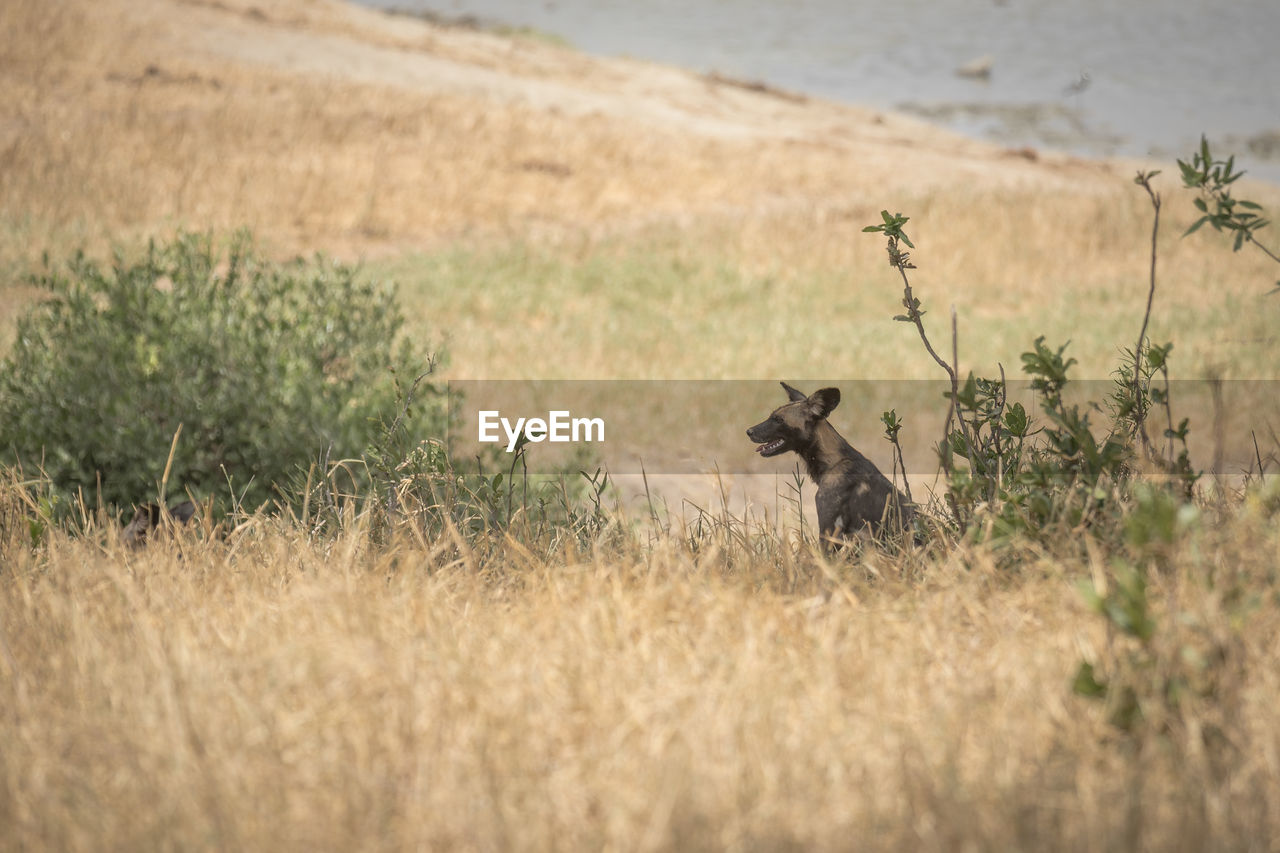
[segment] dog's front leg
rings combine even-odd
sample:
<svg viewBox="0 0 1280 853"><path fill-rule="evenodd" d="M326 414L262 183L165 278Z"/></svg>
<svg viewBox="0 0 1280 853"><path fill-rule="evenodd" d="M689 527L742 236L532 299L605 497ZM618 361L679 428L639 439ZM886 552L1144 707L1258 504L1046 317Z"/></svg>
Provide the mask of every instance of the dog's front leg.
<svg viewBox="0 0 1280 853"><path fill-rule="evenodd" d="M841 501L833 498L831 494L820 489L816 497L816 504L818 515L820 544L825 554L829 555L835 552L842 544L841 536L844 530Z"/></svg>

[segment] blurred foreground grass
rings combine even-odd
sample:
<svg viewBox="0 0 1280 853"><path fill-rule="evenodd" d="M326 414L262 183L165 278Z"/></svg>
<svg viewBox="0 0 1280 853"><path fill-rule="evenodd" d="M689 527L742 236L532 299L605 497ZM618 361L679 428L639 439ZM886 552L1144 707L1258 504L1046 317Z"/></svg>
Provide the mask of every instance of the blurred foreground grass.
<svg viewBox="0 0 1280 853"><path fill-rule="evenodd" d="M1012 553L961 546L944 555L867 553L859 563L831 562L778 541L779 562L763 561L729 535L695 552L677 538L546 551L508 539L477 549L455 540L373 539L358 521L334 538L315 540L289 525L261 518L218 540L190 539L130 553L101 528L75 540L55 531L39 553L8 542L0 561L0 845L8 849L863 849L1263 849L1280 831L1280 753L1276 524L1255 501L1198 530L1150 582L1161 668L1189 655L1209 655L1216 693L1184 697L1176 712L1127 733L1109 724L1103 706L1071 693L1079 660L1114 668L1133 640L1108 634L1072 588L1080 577L1107 578L1121 551L1066 535L1053 550L1021 545Z"/></svg>

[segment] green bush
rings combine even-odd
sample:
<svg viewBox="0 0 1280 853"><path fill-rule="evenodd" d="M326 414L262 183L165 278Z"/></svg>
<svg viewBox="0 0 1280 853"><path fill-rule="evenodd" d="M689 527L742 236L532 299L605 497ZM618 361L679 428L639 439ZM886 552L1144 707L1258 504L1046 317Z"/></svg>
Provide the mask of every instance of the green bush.
<svg viewBox="0 0 1280 853"><path fill-rule="evenodd" d="M0 367L0 457L27 470L41 469L59 492L118 507L155 498L178 427L182 429L167 481L167 493L226 494L229 486L237 503L252 508L281 495L274 489L313 461L360 456L381 428L380 417L395 406L395 376L416 376L429 361L400 335L403 321L392 287L359 280L353 268L317 259L280 265L262 260L244 233L220 249L210 236L182 234L166 245L151 244L141 260L129 263L118 253L109 269L79 254L62 269L47 269L33 282L49 295L21 318L13 349ZM443 396L433 388L416 415L423 431L443 423Z"/></svg>

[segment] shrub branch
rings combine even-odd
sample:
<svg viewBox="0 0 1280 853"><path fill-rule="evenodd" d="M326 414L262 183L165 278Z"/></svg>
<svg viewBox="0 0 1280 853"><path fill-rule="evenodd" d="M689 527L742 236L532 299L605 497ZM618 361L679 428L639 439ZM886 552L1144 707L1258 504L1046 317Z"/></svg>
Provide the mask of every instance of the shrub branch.
<svg viewBox="0 0 1280 853"><path fill-rule="evenodd" d="M1141 366L1143 349L1152 310L1157 278L1157 252L1161 205L1161 198L1151 185L1150 180L1160 172L1145 172L1139 171L1133 181L1146 191L1151 201L1154 211L1151 244L1149 287L1144 315L1134 354L1133 385L1135 426L1142 443L1144 451L1150 455L1152 451L1150 440L1146 430L1145 419L1144 396L1141 392Z"/></svg>

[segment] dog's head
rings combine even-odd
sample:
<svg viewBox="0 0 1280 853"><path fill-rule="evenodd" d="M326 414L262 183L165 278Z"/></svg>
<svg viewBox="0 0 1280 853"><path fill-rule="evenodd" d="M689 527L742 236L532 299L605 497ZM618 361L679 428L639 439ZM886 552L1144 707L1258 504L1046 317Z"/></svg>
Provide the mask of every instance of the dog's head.
<svg viewBox="0 0 1280 853"><path fill-rule="evenodd" d="M815 428L840 403L840 391L835 387L821 389L808 396L783 382L782 386L786 392L790 402L778 408L764 421L748 429L746 434L750 440L758 443L757 452L766 458L790 451L798 451L807 446L813 441Z"/></svg>

